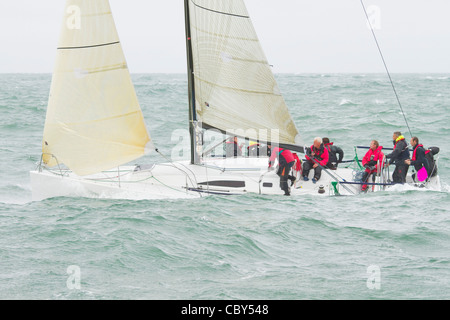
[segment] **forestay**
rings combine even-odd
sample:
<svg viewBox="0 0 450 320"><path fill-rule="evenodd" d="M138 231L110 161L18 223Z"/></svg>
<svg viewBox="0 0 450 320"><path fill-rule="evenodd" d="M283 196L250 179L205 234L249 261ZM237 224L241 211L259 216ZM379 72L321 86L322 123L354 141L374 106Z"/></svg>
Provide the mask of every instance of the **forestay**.
<svg viewBox="0 0 450 320"><path fill-rule="evenodd" d="M62 162L79 175L86 175L102 171L126 163L143 155L146 145L150 140L127 66L109 5L108 0L67 0L52 81L43 137L43 160L49 167Z"/></svg>

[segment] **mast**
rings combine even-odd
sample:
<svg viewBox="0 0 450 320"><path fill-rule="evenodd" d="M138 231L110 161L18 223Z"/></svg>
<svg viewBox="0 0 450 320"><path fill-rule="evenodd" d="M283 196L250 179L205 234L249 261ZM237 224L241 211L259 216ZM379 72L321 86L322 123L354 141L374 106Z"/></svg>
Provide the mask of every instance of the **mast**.
<svg viewBox="0 0 450 320"><path fill-rule="evenodd" d="M197 123L197 118L195 98L195 93L194 72L192 52L191 30L190 25L189 0L185 0L185 21L186 41L187 63L188 88L189 106L189 128L190 138L191 160L191 164L195 164L199 163L199 155L197 149L197 129L196 131Z"/></svg>

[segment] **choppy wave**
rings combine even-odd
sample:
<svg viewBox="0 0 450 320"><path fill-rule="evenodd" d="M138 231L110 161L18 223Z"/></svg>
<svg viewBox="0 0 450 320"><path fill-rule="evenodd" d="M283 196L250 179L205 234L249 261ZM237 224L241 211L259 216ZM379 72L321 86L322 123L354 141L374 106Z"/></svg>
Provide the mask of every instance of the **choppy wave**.
<svg viewBox="0 0 450 320"><path fill-rule="evenodd" d="M1 75L0 80L0 102L6 117L0 128L2 139L0 150L2 169L0 184L0 257L2 299L333 299L450 299L450 281L447 275L450 262L449 234L450 168L446 163L450 156L446 149L449 118L447 107L448 75L432 75L433 79L427 79L425 75L396 75L395 79L412 131L426 145L440 145L440 172L442 191L436 191L398 186L389 191L352 197L323 198L318 196L293 197L253 195L175 200L134 200L67 198L63 197L31 203L28 171L34 169L40 157L42 132L51 77L47 75ZM344 150L346 159L354 158L354 146L368 143L375 137L382 145L391 146L393 130L409 133L386 78L380 75L327 75L276 75L291 114L306 144L317 136L327 136ZM151 137L160 148L170 150L172 130L187 128L187 84L185 75L132 75ZM81 288L73 290L67 287L67 268L74 265L81 269ZM381 290L367 288L368 267L378 267L381 273ZM142 160L161 161L156 154ZM418 122L417 113L423 116Z"/></svg>
<svg viewBox="0 0 450 320"><path fill-rule="evenodd" d="M356 106L359 104L352 101L353 100L346 99L342 99L339 104L339 106Z"/></svg>

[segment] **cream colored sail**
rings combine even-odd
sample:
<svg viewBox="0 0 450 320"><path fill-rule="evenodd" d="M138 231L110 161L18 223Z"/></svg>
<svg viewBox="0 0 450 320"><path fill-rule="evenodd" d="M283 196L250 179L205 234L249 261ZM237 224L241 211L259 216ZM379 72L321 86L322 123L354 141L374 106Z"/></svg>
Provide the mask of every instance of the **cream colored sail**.
<svg viewBox="0 0 450 320"><path fill-rule="evenodd" d="M264 134L269 134L274 130L279 130L279 142L287 144L299 144L298 133L259 41L249 16L243 0L223 0L219 1L203 0L189 0L190 24L192 47L193 67L195 78L196 109L199 121L206 125L225 131L244 132L247 138L265 140Z"/></svg>
<svg viewBox="0 0 450 320"><path fill-rule="evenodd" d="M108 0L67 0L53 76L44 130L43 145L44 162L50 167L62 162L79 175L86 175L115 167L133 160L143 155L145 147L150 140L128 69L116 29Z"/></svg>

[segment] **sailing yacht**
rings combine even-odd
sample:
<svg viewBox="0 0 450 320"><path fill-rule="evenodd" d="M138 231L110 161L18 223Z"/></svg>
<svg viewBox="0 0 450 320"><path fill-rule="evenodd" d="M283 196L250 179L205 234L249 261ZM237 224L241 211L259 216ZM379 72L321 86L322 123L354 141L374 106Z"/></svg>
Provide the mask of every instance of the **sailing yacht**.
<svg viewBox="0 0 450 320"><path fill-rule="evenodd" d="M36 170L30 172L33 200L62 196L138 199L194 198L210 195L234 195L250 193L278 195L284 194L280 187L280 179L275 172L268 170L268 155L236 157L214 156L211 148L204 149L203 138L209 131L227 137L232 136L289 149L303 154L304 147L257 36L243 0L212 1L202 0L184 0L185 9L188 91L187 96L189 103L188 113L190 138L190 159L185 161L169 161L156 164L128 165L148 152L158 152L149 135L134 89L116 29L108 0L67 0L50 93L43 135L42 158ZM325 170L317 184L299 179L291 187L291 195L306 194L335 195L358 194L362 185L351 182L355 180L355 168L340 168L335 171ZM380 190L386 188L386 174L379 174L374 185ZM299 169L293 173L299 178L301 174Z"/></svg>

